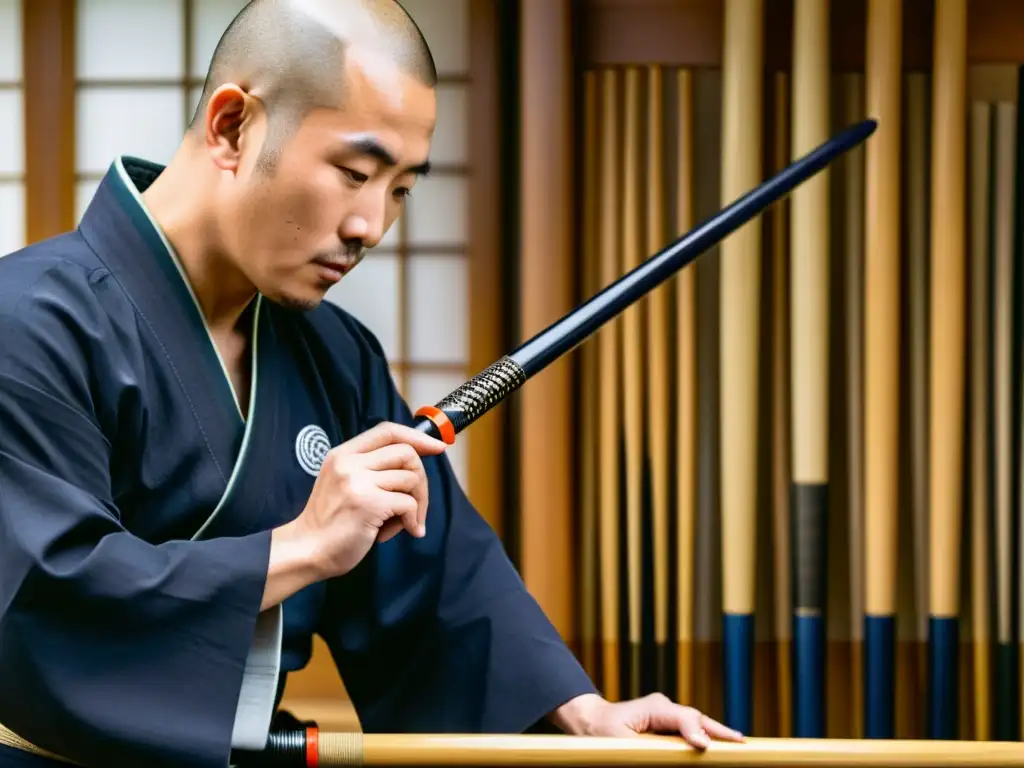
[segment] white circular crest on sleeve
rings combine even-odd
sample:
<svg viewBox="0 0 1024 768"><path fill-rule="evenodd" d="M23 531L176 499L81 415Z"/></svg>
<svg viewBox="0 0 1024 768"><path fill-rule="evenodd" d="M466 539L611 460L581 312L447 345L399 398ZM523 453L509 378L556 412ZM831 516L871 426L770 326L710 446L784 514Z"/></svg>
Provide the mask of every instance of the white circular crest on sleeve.
<svg viewBox="0 0 1024 768"><path fill-rule="evenodd" d="M324 430L317 425L308 425L299 431L295 443L295 452L298 463L307 474L316 477L319 473L327 454L331 448L328 436Z"/></svg>

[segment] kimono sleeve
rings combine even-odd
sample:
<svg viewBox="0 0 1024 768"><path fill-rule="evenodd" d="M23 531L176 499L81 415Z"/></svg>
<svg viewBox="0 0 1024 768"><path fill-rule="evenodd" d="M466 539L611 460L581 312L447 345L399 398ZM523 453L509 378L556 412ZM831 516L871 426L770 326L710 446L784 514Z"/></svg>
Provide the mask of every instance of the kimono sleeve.
<svg viewBox="0 0 1024 768"><path fill-rule="evenodd" d="M544 717L577 695L596 692L596 688L521 580L496 533L467 499L446 456L424 458L429 485L427 536L422 541L403 534L378 547L354 581L330 585L327 599L328 617L322 632L335 657L365 731L518 733L545 726ZM366 397L377 420L411 424L413 416L394 385L384 359L371 337L373 348ZM353 611L371 616L363 626L353 621Z"/></svg>
<svg viewBox="0 0 1024 768"><path fill-rule="evenodd" d="M17 302L1 297L0 329L0 569L0 722L28 741L72 761L87 765L226 766L239 690L266 579L270 541L268 532L242 538L152 545L132 535L121 524L111 491L111 443L99 426L94 404L121 398L108 352L125 342L96 303L85 280L57 285L40 279L37 292Z"/></svg>

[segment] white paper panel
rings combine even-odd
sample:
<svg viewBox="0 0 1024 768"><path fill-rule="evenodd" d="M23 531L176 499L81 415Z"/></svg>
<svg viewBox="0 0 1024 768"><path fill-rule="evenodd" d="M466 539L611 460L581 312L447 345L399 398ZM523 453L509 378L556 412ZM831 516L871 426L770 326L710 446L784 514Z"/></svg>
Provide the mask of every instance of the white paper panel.
<svg viewBox="0 0 1024 768"><path fill-rule="evenodd" d="M189 98L189 107L188 112L186 115L186 120L191 120L202 96L203 86L195 86L190 89Z"/></svg>
<svg viewBox="0 0 1024 768"><path fill-rule="evenodd" d="M381 250L392 251L398 248L401 240L400 235L404 210L396 219L388 230L384 234L379 244L371 251L370 256L377 250Z"/></svg>
<svg viewBox="0 0 1024 768"><path fill-rule="evenodd" d="M432 405L465 382L468 376L459 372L447 373L418 371L414 369L408 372L408 390L407 403L414 412L423 405ZM457 437L455 445L449 447L446 451L461 485L466 488L466 456L471 430L466 430Z"/></svg>
<svg viewBox="0 0 1024 768"><path fill-rule="evenodd" d="M77 0L76 55L79 79L115 79L138 80L152 78L181 78L185 75L183 2L177 0Z"/></svg>
<svg viewBox="0 0 1024 768"><path fill-rule="evenodd" d="M0 0L0 81L7 82L16 82L22 79L22 36L21 5L24 0Z"/></svg>
<svg viewBox="0 0 1024 768"><path fill-rule="evenodd" d="M363 261L339 283L333 286L327 293L327 298L345 309L366 325L378 338L387 357L392 360L397 357L399 346L399 303L398 258L394 255L375 253L371 251Z"/></svg>
<svg viewBox="0 0 1024 768"><path fill-rule="evenodd" d="M467 160L467 122L468 118L467 103L467 86L458 84L440 85L437 90L437 122L433 138L430 156L433 164L464 164Z"/></svg>
<svg viewBox="0 0 1024 768"><path fill-rule="evenodd" d="M24 136L23 123L24 115L22 90L0 90L0 173L7 174L20 174L24 172Z"/></svg>
<svg viewBox="0 0 1024 768"><path fill-rule="evenodd" d="M24 182L0 182L0 256L4 256L23 247L25 243L25 197Z"/></svg>
<svg viewBox="0 0 1024 768"><path fill-rule="evenodd" d="M392 380L397 390L402 398L405 399L404 380L401 374L394 365L389 365L389 371Z"/></svg>
<svg viewBox="0 0 1024 768"><path fill-rule="evenodd" d="M417 23L429 45L439 74L444 75L463 75L468 72L469 14L469 0L402 0L402 5Z"/></svg>
<svg viewBox="0 0 1024 768"><path fill-rule="evenodd" d="M165 164L169 162L181 141L184 126L182 90L178 87L122 87L102 88L85 87L79 89L77 96L78 126L76 138L78 172L93 173L104 173L117 155L133 155L155 162Z"/></svg>
<svg viewBox="0 0 1024 768"><path fill-rule="evenodd" d="M194 0L192 31L193 36L192 60L190 64L190 75L194 77L205 78L210 61L220 38L234 17L246 4L246 0Z"/></svg>
<svg viewBox="0 0 1024 768"><path fill-rule="evenodd" d="M76 223L80 222L99 185L100 181L88 180L77 182L75 191L76 197Z"/></svg>
<svg viewBox="0 0 1024 768"><path fill-rule="evenodd" d="M463 255L447 256L417 255L410 257L407 263L409 306L408 310L409 358L412 362L452 363L465 364L468 356L467 269L467 257Z"/></svg>
<svg viewBox="0 0 1024 768"><path fill-rule="evenodd" d="M441 246L463 246L467 239L467 179L459 176L429 176L418 181L406 203L406 214L408 218L408 242L411 248L424 245Z"/></svg>

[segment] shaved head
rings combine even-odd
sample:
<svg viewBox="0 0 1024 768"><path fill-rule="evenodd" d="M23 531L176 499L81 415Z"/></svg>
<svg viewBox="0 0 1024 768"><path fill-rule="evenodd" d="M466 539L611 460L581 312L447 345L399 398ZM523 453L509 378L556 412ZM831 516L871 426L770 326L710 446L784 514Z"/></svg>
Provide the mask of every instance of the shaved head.
<svg viewBox="0 0 1024 768"><path fill-rule="evenodd" d="M396 0L252 0L239 12L222 35L213 55L204 88L189 130L197 133L203 130L203 118L213 95L223 84L237 84L262 102L269 127L258 166L265 172L273 171L279 149L311 110L345 107L345 64L356 61L365 68L368 62L378 62L432 88L437 82L436 68L429 48L416 23Z"/></svg>
<svg viewBox="0 0 1024 768"><path fill-rule="evenodd" d="M430 152L437 121L437 74L427 43L414 21L396 0L251 0L232 21L217 44L197 110L174 158L142 195L158 214L173 244L193 243L205 261L191 264L193 270L211 270L210 263L234 277L240 298L257 292L282 306L310 309L381 240L399 216L418 181L430 172Z"/></svg>

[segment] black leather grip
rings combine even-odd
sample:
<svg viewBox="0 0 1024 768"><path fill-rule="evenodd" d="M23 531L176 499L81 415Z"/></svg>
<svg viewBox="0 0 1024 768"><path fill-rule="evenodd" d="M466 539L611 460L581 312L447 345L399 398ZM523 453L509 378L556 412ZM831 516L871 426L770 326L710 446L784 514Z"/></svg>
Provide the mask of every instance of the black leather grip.
<svg viewBox="0 0 1024 768"><path fill-rule="evenodd" d="M525 383L527 378L525 373L515 361L506 355L470 379L437 403L436 407L446 414L458 433L475 421Z"/></svg>

